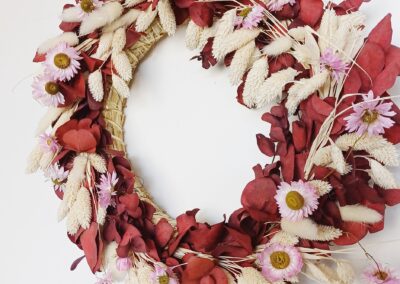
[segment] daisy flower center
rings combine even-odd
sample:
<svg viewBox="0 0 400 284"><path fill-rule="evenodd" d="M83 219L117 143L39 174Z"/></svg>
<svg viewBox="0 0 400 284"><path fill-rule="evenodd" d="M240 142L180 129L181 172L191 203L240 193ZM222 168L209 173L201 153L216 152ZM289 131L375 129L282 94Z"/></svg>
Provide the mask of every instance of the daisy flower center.
<svg viewBox="0 0 400 284"><path fill-rule="evenodd" d="M63 182L61 180L57 179L52 179L52 181L54 185L58 185L59 186L63 184Z"/></svg>
<svg viewBox="0 0 400 284"><path fill-rule="evenodd" d="M59 91L59 87L57 83L53 82L47 82L45 85L45 89L48 94L52 95L56 95Z"/></svg>
<svg viewBox="0 0 400 284"><path fill-rule="evenodd" d="M272 266L277 269L284 269L288 267L290 263L290 258L289 254L283 251L276 251L271 254L270 259Z"/></svg>
<svg viewBox="0 0 400 284"><path fill-rule="evenodd" d="M159 284L168 284L169 282L169 277L168 275L165 275L158 277L158 280Z"/></svg>
<svg viewBox="0 0 400 284"><path fill-rule="evenodd" d="M371 124L377 120L379 115L380 114L376 111L366 110L363 115L362 118L362 120L364 123Z"/></svg>
<svg viewBox="0 0 400 284"><path fill-rule="evenodd" d="M387 273L383 271L377 271L374 275L377 279L382 280L386 280L388 277L388 273Z"/></svg>
<svg viewBox="0 0 400 284"><path fill-rule="evenodd" d="M83 0L80 2L80 6L83 11L87 13L91 13L95 8L95 7L92 0Z"/></svg>
<svg viewBox="0 0 400 284"><path fill-rule="evenodd" d="M67 69L71 64L71 60L69 56L67 54L63 53L59 53L55 55L54 59L54 63L56 66L57 67L61 69Z"/></svg>
<svg viewBox="0 0 400 284"><path fill-rule="evenodd" d="M244 9L240 12L239 16L243 17L244 19L252 10L252 8L248 7Z"/></svg>
<svg viewBox="0 0 400 284"><path fill-rule="evenodd" d="M289 208L293 210L299 210L303 208L305 202L304 198L301 194L296 191L290 191L286 196L286 203Z"/></svg>

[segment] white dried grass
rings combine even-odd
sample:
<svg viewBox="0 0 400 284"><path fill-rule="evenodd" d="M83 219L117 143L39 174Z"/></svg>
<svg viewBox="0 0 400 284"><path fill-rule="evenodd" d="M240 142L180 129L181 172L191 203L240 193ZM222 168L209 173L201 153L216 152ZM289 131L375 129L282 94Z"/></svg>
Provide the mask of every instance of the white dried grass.
<svg viewBox="0 0 400 284"><path fill-rule="evenodd" d="M93 56L94 58L103 59L105 58L103 56L108 53L111 49L113 38L113 32L105 32L107 33L103 33L100 37L98 47L95 54Z"/></svg>
<svg viewBox="0 0 400 284"><path fill-rule="evenodd" d="M66 109L67 108L60 107L62 108L53 107L49 107L47 111L44 116L40 120L35 133L35 136L38 136L45 132L51 125Z"/></svg>
<svg viewBox="0 0 400 284"><path fill-rule="evenodd" d="M123 51L125 47L126 43L126 32L125 28L118 28L114 33L112 41L112 49L113 53L119 53Z"/></svg>
<svg viewBox="0 0 400 284"><path fill-rule="evenodd" d="M244 104L245 104L250 108L256 107L256 95L258 91L265 79L268 75L268 69L269 67L267 58L263 57L257 60L253 65L247 75L242 96Z"/></svg>
<svg viewBox="0 0 400 284"><path fill-rule="evenodd" d="M214 38L213 51L212 49L213 55L217 60L221 59L226 55L231 52L237 50L245 45L249 42L252 41L259 35L260 31L259 29L245 30L247 29L239 29L225 36L217 36Z"/></svg>
<svg viewBox="0 0 400 284"><path fill-rule="evenodd" d="M101 70L99 69L90 74L88 78L88 84L90 92L95 101L100 102L103 100L104 96L104 91L103 78Z"/></svg>
<svg viewBox="0 0 400 284"><path fill-rule="evenodd" d="M163 28L167 33L168 35L172 35L175 34L176 30L176 24L175 15L172 8L169 0L159 0L157 7L158 9L158 13L160 20L160 22Z"/></svg>
<svg viewBox="0 0 400 284"><path fill-rule="evenodd" d="M342 175L346 172L346 163L345 158L342 151L341 150L336 144L332 142L330 149L331 151L331 156L333 167L334 169Z"/></svg>
<svg viewBox="0 0 400 284"><path fill-rule="evenodd" d="M128 98L130 94L130 90L128 85L127 84L122 78L117 75L113 74L112 77L112 85L113 87L121 97L126 98Z"/></svg>
<svg viewBox="0 0 400 284"><path fill-rule="evenodd" d="M87 154L82 153L74 158L73 165L72 169L71 169L67 179L66 186L63 199L64 199L68 207L71 208L75 201L79 190L81 187L82 183L85 178L85 173L88 160Z"/></svg>
<svg viewBox="0 0 400 284"><path fill-rule="evenodd" d="M70 46L75 46L79 44L79 39L77 35L73 32L65 32L60 35L47 40L48 41L43 42L38 48L37 53L42 54L46 53L51 49L55 47L59 44L61 43L65 43Z"/></svg>
<svg viewBox="0 0 400 284"><path fill-rule="evenodd" d="M141 11L139 10L134 9L130 9L129 11L111 23L105 26L102 30L103 34L113 32L120 28L124 28L125 29L133 23L138 17Z"/></svg>
<svg viewBox="0 0 400 284"><path fill-rule="evenodd" d="M112 56L112 62L115 69L120 77L125 81L130 81L132 78L132 69L130 61L128 55L124 52L119 52L117 53L113 53Z"/></svg>
<svg viewBox="0 0 400 284"><path fill-rule="evenodd" d="M302 101L306 99L312 94L320 89L324 85L326 81L329 77L329 71L325 70L315 75L310 78L305 78L298 81L289 89L288 94L288 99L286 103L286 107L291 115L296 111L298 106Z"/></svg>
<svg viewBox="0 0 400 284"><path fill-rule="evenodd" d="M185 38L185 42L188 49L192 50L196 49L199 45L200 39L203 29L203 28L197 25L194 21L190 20L186 29Z"/></svg>
<svg viewBox="0 0 400 284"><path fill-rule="evenodd" d="M241 273L237 278L237 284L250 284L248 283L255 284L267 284L269 283L261 273L256 269L252 267L246 267L241 269Z"/></svg>
<svg viewBox="0 0 400 284"><path fill-rule="evenodd" d="M101 7L97 9L92 12L83 20L81 24L79 33L81 36L89 34L99 28L111 23L119 17L120 17L123 11L122 5L118 2L108 2Z"/></svg>
<svg viewBox="0 0 400 284"><path fill-rule="evenodd" d="M133 7L145 1L146 0L125 0L123 5L128 8L131 7Z"/></svg>
<svg viewBox="0 0 400 284"><path fill-rule="evenodd" d="M149 27L156 17L158 12L157 10L157 6L153 11L152 9L152 5L150 5L146 11L142 11L138 17L136 21L136 30L139 32L143 32Z"/></svg>
<svg viewBox="0 0 400 284"><path fill-rule="evenodd" d="M375 160L373 159L368 159L368 160L370 164L370 169L368 172L374 183L381 187L385 189L394 189L398 187L395 179L392 173L384 166Z"/></svg>
<svg viewBox="0 0 400 284"><path fill-rule="evenodd" d="M70 7L66 9L64 9L61 15L61 20L64 22L81 22L82 18L81 17L81 10L79 7L75 6L74 7Z"/></svg>
<svg viewBox="0 0 400 284"><path fill-rule="evenodd" d="M216 38L223 38L228 35L232 33L234 29L234 25L236 17L236 9L233 9L226 11L219 21L217 25L218 25L216 33Z"/></svg>
<svg viewBox="0 0 400 284"><path fill-rule="evenodd" d="M333 240L338 237L342 234L342 230L329 226L319 225L310 219L308 218L296 222L292 222L285 219L281 219L281 226L282 230L299 237L304 239L318 241L329 241Z"/></svg>
<svg viewBox="0 0 400 284"><path fill-rule="evenodd" d="M27 163L26 169L26 173L30 174L35 172L39 169L41 160L43 155L43 152L40 144L37 144L31 152L28 158Z"/></svg>
<svg viewBox="0 0 400 284"><path fill-rule="evenodd" d="M365 206L357 204L358 205L355 205L339 206L340 213L343 220L343 221L356 222L362 223L373 224L381 221L383 217L380 213L375 210L369 208Z"/></svg>
<svg viewBox="0 0 400 284"><path fill-rule="evenodd" d="M315 188L318 195L321 196L322 196L328 193L332 190L332 187L329 182L321 180L312 180L308 182Z"/></svg>
<svg viewBox="0 0 400 284"><path fill-rule="evenodd" d="M262 50L265 55L272 56L272 57L280 55L289 51L291 48L293 44L293 40L288 36L283 36L273 40L272 42L265 46Z"/></svg>
<svg viewBox="0 0 400 284"><path fill-rule="evenodd" d="M103 157L98 154L94 153L90 153L92 154L89 154L89 161L91 166L98 172L103 174L107 172L107 168L106 161Z"/></svg>
<svg viewBox="0 0 400 284"><path fill-rule="evenodd" d="M284 245L293 246L294 246L299 243L299 238L287 232L283 231L280 231L275 234L274 234L269 243L276 243Z"/></svg>
<svg viewBox="0 0 400 284"><path fill-rule="evenodd" d="M234 85L238 84L241 80L244 74L247 70L249 66L254 50L256 46L254 41L251 41L236 51L229 67L229 78L232 85Z"/></svg>

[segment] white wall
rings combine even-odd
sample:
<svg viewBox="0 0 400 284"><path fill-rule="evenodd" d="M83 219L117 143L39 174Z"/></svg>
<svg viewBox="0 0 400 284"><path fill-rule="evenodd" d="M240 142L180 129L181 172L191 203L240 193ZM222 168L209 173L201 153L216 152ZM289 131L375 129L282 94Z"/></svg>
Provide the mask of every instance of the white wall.
<svg viewBox="0 0 400 284"><path fill-rule="evenodd" d="M228 214L240 206L240 194L244 186L252 177L251 167L257 163L267 163L266 159L257 150L255 134L268 131L267 125L259 119L263 111L249 111L235 102L236 89L229 86L226 72L221 69L203 70L198 62L189 60L195 53L185 50L182 29L175 37L163 40L141 66L136 76L127 111L126 135L129 153L137 171L144 179L145 183L158 202L174 216L194 207L203 208L200 218L212 221L221 220L223 212ZM20 283L93 283L94 279L84 262L75 272L69 272L69 264L83 254L67 239L64 224L56 223L56 211L59 202L40 174L29 176L24 175L25 160L33 144L33 130L45 110L32 100L30 86L33 75L40 72L40 66L30 63L35 49L43 40L58 33L57 24L63 1L57 0L45 0L35 1L22 0L3 2L0 11L0 82L2 86L0 120L1 124L0 145L2 151L0 171L2 197L0 208L1 224L0 239L2 246L0 261L0 282L9 284ZM379 248L371 248L371 252L380 260L400 268L399 246L383 242L400 238L400 223L396 220L400 213L400 208L388 210L385 232L370 237L363 243L382 243ZM393 12L394 42L400 45L400 3L392 0L373 0L362 9L369 17L369 24L374 24L389 11ZM363 265L365 258L359 253L358 264Z"/></svg>

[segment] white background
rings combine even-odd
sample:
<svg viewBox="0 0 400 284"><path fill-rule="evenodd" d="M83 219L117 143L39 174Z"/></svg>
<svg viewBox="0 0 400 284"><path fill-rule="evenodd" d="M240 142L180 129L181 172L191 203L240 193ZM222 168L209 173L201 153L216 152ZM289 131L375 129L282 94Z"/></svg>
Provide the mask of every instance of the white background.
<svg viewBox="0 0 400 284"><path fill-rule="evenodd" d="M268 161L259 153L256 145L255 134L260 132L267 133L269 127L259 119L264 110L256 111L247 110L235 101L236 89L229 86L226 71L218 67L211 70L203 70L198 62L189 60L195 53L186 50L183 41L183 31L181 28L175 37L164 40L144 62L136 75L127 109L126 138L130 157L134 163L136 171L143 177L147 187L157 200L173 217L188 209L201 208L200 219L213 222L221 220L224 213L229 214L240 205L240 195L243 188L253 177L252 166L258 163L264 164ZM67 238L64 225L56 223L56 211L59 202L41 174L27 176L24 172L26 157L34 144L33 132L44 109L32 100L30 86L33 76L40 72L40 66L31 62L36 47L44 40L58 33L58 16L64 2L57 0L41 0L35 1L2 1L0 12L0 71L1 101L0 120L1 124L0 145L1 152L0 163L1 192L0 211L1 224L0 235L0 283L93 283L94 279L84 262L75 272L69 272L69 265L82 254ZM384 243L393 240L400 239L400 208L387 210L385 231L366 238L364 244L381 244L370 248L370 252L379 260L400 269L400 253L399 242ZM396 0L373 0L362 9L368 16L368 26L375 24L389 11L393 14L394 42L400 45L400 3ZM353 257L359 268L367 263L361 253ZM393 92L400 89L399 83Z"/></svg>

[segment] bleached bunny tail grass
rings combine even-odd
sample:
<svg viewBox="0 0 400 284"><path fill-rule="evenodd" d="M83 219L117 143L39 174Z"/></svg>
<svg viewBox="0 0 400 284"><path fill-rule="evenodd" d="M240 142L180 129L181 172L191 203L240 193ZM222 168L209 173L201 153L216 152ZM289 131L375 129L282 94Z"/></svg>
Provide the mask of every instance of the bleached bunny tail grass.
<svg viewBox="0 0 400 284"><path fill-rule="evenodd" d="M103 78L101 70L99 69L90 74L88 78L88 84L90 92L95 101L100 102L102 101L104 97L104 93Z"/></svg>
<svg viewBox="0 0 400 284"><path fill-rule="evenodd" d="M321 51L325 51L330 45L333 42L335 46L340 43L333 41L333 36L337 30L338 28L338 16L337 16L335 11L331 9L326 9L322 17L320 26L318 30L318 35L323 39L318 42Z"/></svg>
<svg viewBox="0 0 400 284"><path fill-rule="evenodd" d="M368 152L373 158L387 166L399 166L399 162L398 153L395 147L391 142L387 141L384 137L377 135L372 136L366 135L361 136L355 133L351 133L349 134L345 134L339 137L335 142L342 151L346 151L352 147L356 151L364 150Z"/></svg>
<svg viewBox="0 0 400 284"><path fill-rule="evenodd" d="M98 154L94 153L90 153L92 154L89 154L89 161L91 166L98 172L103 174L107 172L107 168L106 161L103 157Z"/></svg>
<svg viewBox="0 0 400 284"><path fill-rule="evenodd" d="M332 142L330 149L331 149L331 156L333 168L342 175L346 172L346 167L347 165L345 159L341 150L337 145Z"/></svg>
<svg viewBox="0 0 400 284"><path fill-rule="evenodd" d="M48 168L51 164L55 157L55 154L51 151L44 153L41 158L39 164L41 170L45 172L46 172Z"/></svg>
<svg viewBox="0 0 400 284"><path fill-rule="evenodd" d="M153 281L151 280L151 276L153 272L153 268L145 261L140 259L134 262L134 267L129 270L127 279L125 283L126 284L153 284Z"/></svg>
<svg viewBox="0 0 400 284"><path fill-rule="evenodd" d="M287 108L289 113L294 114L298 106L302 101L306 99L312 94L320 89L325 83L329 77L329 71L325 70L317 74L310 78L304 78L297 82L289 89L288 94L288 99L286 103Z"/></svg>
<svg viewBox="0 0 400 284"><path fill-rule="evenodd" d="M113 74L112 77L112 86L117 92L120 96L124 98L128 98L130 95L130 90L127 84L122 78L117 75Z"/></svg>
<svg viewBox="0 0 400 284"><path fill-rule="evenodd" d="M59 108L55 107L49 107L46 113L41 119L37 127L35 134L35 136L38 136L45 132L51 125L67 108L62 108L64 107Z"/></svg>
<svg viewBox="0 0 400 284"><path fill-rule="evenodd" d="M314 280L316 280L320 283L334 283L333 279L332 278L327 271L322 270L322 269L311 261L306 261L304 262L305 270L305 274L309 277Z"/></svg>
<svg viewBox="0 0 400 284"><path fill-rule="evenodd" d="M119 282L119 283L125 279L128 273L127 271L119 271L117 268L117 261L118 257L117 252L118 244L115 242L110 242L105 248L103 258L104 267L105 267L107 271L111 276L113 280L113 282Z"/></svg>
<svg viewBox="0 0 400 284"><path fill-rule="evenodd" d="M96 220L99 225L104 225L105 221L106 221L107 211L106 209L100 206L99 205L97 209L97 213L96 215L97 219Z"/></svg>
<svg viewBox="0 0 400 284"><path fill-rule="evenodd" d="M61 43L65 43L70 46L75 46L79 44L79 39L77 35L73 32L65 32L60 35L53 38L49 39L41 44L38 48L37 53L42 54L49 52L48 51L56 46Z"/></svg>
<svg viewBox="0 0 400 284"><path fill-rule="evenodd" d="M118 53L123 51L125 47L126 43L126 31L124 28L120 28L116 30L113 36L112 43L112 49L113 53Z"/></svg>
<svg viewBox="0 0 400 284"><path fill-rule="evenodd" d="M281 100L283 96L283 91L286 85L294 80L298 73L299 72L292 68L288 68L277 72L273 73L270 77L266 79L258 90L255 94L255 98L254 99L256 108L260 108L277 101Z"/></svg>
<svg viewBox="0 0 400 284"><path fill-rule="evenodd" d="M99 40L98 48L97 48L96 52L93 56L94 58L101 59L106 59L102 57L111 50L112 43L113 39L113 32L107 32L102 34Z"/></svg>
<svg viewBox="0 0 400 284"><path fill-rule="evenodd" d="M202 30L201 34L197 48L200 50L202 50L207 43L209 38L214 37L216 33L218 25L218 22L210 27L207 27Z"/></svg>
<svg viewBox="0 0 400 284"><path fill-rule="evenodd" d="M123 9L122 5L118 2L108 2L101 7L97 9L92 12L83 20L81 24L79 33L81 36L89 34L97 29L109 24L122 15Z"/></svg>
<svg viewBox="0 0 400 284"><path fill-rule="evenodd" d="M66 203L63 199L59 205L57 213L57 218L58 222L61 222L67 216L69 212L69 208Z"/></svg>
<svg viewBox="0 0 400 284"><path fill-rule="evenodd" d="M252 267L246 267L241 270L241 274L237 277L237 284L250 284L248 283L255 284L269 284L269 283L261 273L256 269Z"/></svg>
<svg viewBox="0 0 400 284"><path fill-rule="evenodd" d="M138 17L141 11L139 10L134 9L130 9L129 11L111 23L105 26L102 31L105 33L113 32L122 27L124 28L124 29L132 24Z"/></svg>
<svg viewBox="0 0 400 284"><path fill-rule="evenodd" d="M315 154L313 158L313 164L317 165L318 166L324 166L328 165L332 162L331 147L332 146L327 146L320 148Z"/></svg>
<svg viewBox="0 0 400 284"><path fill-rule="evenodd" d="M284 245L294 246L294 245L298 244L299 240L299 238L287 232L283 231L279 231L271 238L270 243L278 243Z"/></svg>
<svg viewBox="0 0 400 284"><path fill-rule="evenodd" d="M84 229L88 229L90 225L92 214L91 201L91 197L89 191L85 187L81 187L78 192L76 200L72 206L67 216L66 224L68 233L72 235L76 234L80 227Z"/></svg>
<svg viewBox="0 0 400 284"><path fill-rule="evenodd" d="M337 264L336 271L337 274L339 279L341 280L343 284L349 284L353 283L355 277L355 273L352 266L346 261L337 261L336 264Z"/></svg>
<svg viewBox="0 0 400 284"><path fill-rule="evenodd" d="M125 52L120 52L118 53L113 53L112 56L112 62L115 69L120 77L125 81L130 81L132 78L132 69L131 64L129 58Z"/></svg>
<svg viewBox="0 0 400 284"><path fill-rule="evenodd" d="M58 118L54 124L53 128L51 132L52 135L55 136L55 134L59 127L63 125L71 119L71 117L75 112L78 105L76 103L76 105L72 107L65 110Z"/></svg>
<svg viewBox="0 0 400 284"><path fill-rule="evenodd" d="M154 20L157 15L157 6L153 11L152 9L152 5L150 5L146 11L142 11L138 17L136 21L136 30L139 32L144 32L151 24Z"/></svg>
<svg viewBox="0 0 400 284"><path fill-rule="evenodd" d="M66 9L64 9L61 15L61 20L64 22L81 22L82 18L81 17L81 10L79 7L75 6L74 7L70 7Z"/></svg>
<svg viewBox="0 0 400 284"><path fill-rule="evenodd" d="M196 49L199 45L200 38L203 30L203 28L197 25L194 21L190 20L186 29L185 38L185 42L188 49L192 50Z"/></svg>
<svg viewBox="0 0 400 284"><path fill-rule="evenodd" d="M87 154L82 153L75 157L73 162L73 166L69 174L67 179L66 186L63 199L66 203L69 209L71 208L75 201L79 190L85 177L85 173L88 160Z"/></svg>
<svg viewBox="0 0 400 284"><path fill-rule="evenodd" d="M393 189L397 188L397 183L392 173L384 166L375 160L373 159L368 159L368 160L370 164L370 169L368 172L374 183L381 187L385 189Z"/></svg>
<svg viewBox="0 0 400 284"><path fill-rule="evenodd" d="M40 144L37 144L31 152L28 158L25 172L28 174L34 173L35 172L39 169L40 165L40 161L43 155L43 152L41 147Z"/></svg>
<svg viewBox="0 0 400 284"><path fill-rule="evenodd" d="M373 224L381 221L383 217L380 213L375 210L374 210L362 205L348 205L346 206L342 206L344 207L339 206L339 210L343 221L356 222L362 223Z"/></svg>
<svg viewBox="0 0 400 284"><path fill-rule="evenodd" d="M265 55L272 56L272 57L280 55L289 51L291 48L293 44L293 40L288 36L283 36L273 40L270 44L266 45L262 50Z"/></svg>
<svg viewBox="0 0 400 284"><path fill-rule="evenodd" d="M319 225L310 219L308 218L296 222L292 222L285 219L281 219L281 229L291 234L299 237L304 239L316 241L329 241L333 240L342 235L342 230L329 226Z"/></svg>
<svg viewBox="0 0 400 284"><path fill-rule="evenodd" d="M218 25L216 33L216 37L218 38L222 38L232 33L234 29L234 25L236 17L236 9L233 9L226 11L219 21L218 20Z"/></svg>
<svg viewBox="0 0 400 284"><path fill-rule="evenodd" d="M318 195L321 196L322 196L328 193L332 190L332 187L329 182L320 180L312 180L308 182L315 188Z"/></svg>
<svg viewBox="0 0 400 284"><path fill-rule="evenodd" d="M237 85L241 80L244 74L247 70L249 66L255 47L256 49L255 42L251 41L236 51L229 67L229 78L232 85Z"/></svg>
<svg viewBox="0 0 400 284"><path fill-rule="evenodd" d="M242 47L248 43L248 42L252 41L259 35L260 31L259 29L245 30L247 29L239 29L228 35L224 36L216 36L214 39L213 49L212 51L213 55L217 60L221 60L225 55Z"/></svg>
<svg viewBox="0 0 400 284"><path fill-rule="evenodd" d="M125 0L123 5L128 8L131 7L133 7L145 1L146 0Z"/></svg>
<svg viewBox="0 0 400 284"><path fill-rule="evenodd" d="M172 35L175 34L176 30L176 24L175 15L172 8L169 0L159 0L157 7L158 7L158 13L160 20L160 22L163 28L167 33L168 35Z"/></svg>
<svg viewBox="0 0 400 284"><path fill-rule="evenodd" d="M296 27L298 28L293 28L288 31L289 36L290 36L296 40L297 41L303 42L305 38L306 30L306 28L304 27Z"/></svg>
<svg viewBox="0 0 400 284"><path fill-rule="evenodd" d="M267 58L263 57L256 60L247 75L242 96L244 104L250 108L256 107L256 102L255 98L258 91L265 79L268 75L268 69L269 67Z"/></svg>

